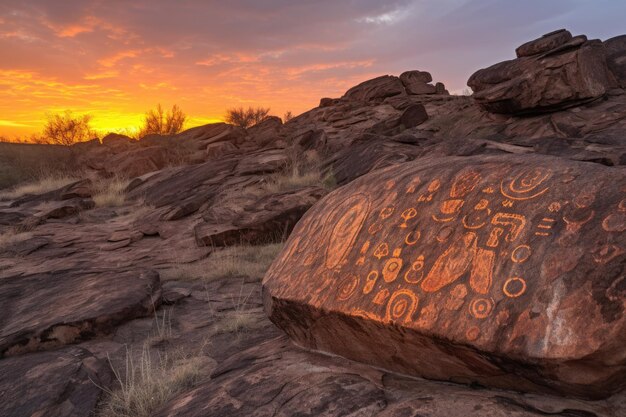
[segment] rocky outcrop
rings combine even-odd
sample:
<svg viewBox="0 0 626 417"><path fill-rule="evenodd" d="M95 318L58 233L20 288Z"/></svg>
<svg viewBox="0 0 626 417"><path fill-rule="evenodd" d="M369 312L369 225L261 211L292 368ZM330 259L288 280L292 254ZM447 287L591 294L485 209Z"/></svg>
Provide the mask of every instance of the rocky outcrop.
<svg viewBox="0 0 626 417"><path fill-rule="evenodd" d="M474 99L484 108L493 113L521 114L538 113L563 109L603 97L613 85L612 77L607 67L605 46L598 40L588 41L584 35L573 37L566 31L557 31L523 45L516 50L519 58L510 61L506 61L478 71L469 78L468 84L474 91Z"/></svg>
<svg viewBox="0 0 626 417"><path fill-rule="evenodd" d="M415 70L403 72L399 77L388 75L378 77L364 82L348 90L341 99L348 100L368 102L381 102L387 98L410 95L449 94L442 83L438 83L435 85L430 84L432 77L430 73L424 71ZM330 99L323 99L320 103L320 107L326 107L336 104Z"/></svg>
<svg viewBox="0 0 626 417"><path fill-rule="evenodd" d="M626 171L544 157L520 156L484 156L425 160L388 168L365 176L329 195L306 213L263 281L264 301L268 317L301 346L332 353L397 372L434 379L478 384L525 391L549 392L597 398L625 388L626 351L620 337L626 332L624 280L626 249Z"/></svg>
<svg viewBox="0 0 626 417"><path fill-rule="evenodd" d="M327 192L323 189L318 187L307 187L295 191L279 193L263 197L240 209L236 208L220 207L220 211L214 210L204 214L206 222L199 224L195 227L195 233L196 241L199 246L220 247L242 244L260 244L281 241L290 234L292 229L305 212ZM220 215L220 212L232 214L229 216Z"/></svg>
<svg viewBox="0 0 626 417"><path fill-rule="evenodd" d="M62 345L92 338L97 335L109 332L119 323L148 314L160 303L160 281L157 273L153 271L130 271L122 272L114 270L88 271L60 271L5 277L0 280L0 303L9 313L0 324L0 357L53 348Z"/></svg>
<svg viewBox="0 0 626 417"><path fill-rule="evenodd" d="M55 351L30 354L2 360L2 372L0 372L0 392L2 396L0 403L0 415L9 417L28 416L64 416L87 417L92 416L103 389L107 389L111 386L113 375L106 360L96 358L90 351L80 348L67 348Z"/></svg>
<svg viewBox="0 0 626 417"><path fill-rule="evenodd" d="M607 63L610 70L615 77L620 87L626 89L626 35L621 35L604 41L607 57Z"/></svg>
<svg viewBox="0 0 626 417"><path fill-rule="evenodd" d="M432 77L430 73L424 71L414 70L405 72L400 75L400 79L404 86L407 93L412 95L431 94L449 94L444 85L439 82L435 85L430 84L432 81Z"/></svg>

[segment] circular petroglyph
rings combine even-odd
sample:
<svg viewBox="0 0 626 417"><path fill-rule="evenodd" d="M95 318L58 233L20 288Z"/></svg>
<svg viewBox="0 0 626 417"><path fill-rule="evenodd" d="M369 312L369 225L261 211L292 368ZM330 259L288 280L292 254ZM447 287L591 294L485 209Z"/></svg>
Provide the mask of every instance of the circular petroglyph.
<svg viewBox="0 0 626 417"><path fill-rule="evenodd" d="M357 194L346 199L335 208L329 218L330 224L335 224L331 234L326 252L326 260L325 264L328 269L332 269L338 266L343 260L352 247L370 209L370 200L365 194Z"/></svg>
<svg viewBox="0 0 626 417"><path fill-rule="evenodd" d="M423 272L424 264L424 256L420 255L412 264L410 269L405 273L404 278L406 282L411 284L415 284L419 283L422 279L424 275L424 270Z"/></svg>
<svg viewBox="0 0 626 417"><path fill-rule="evenodd" d="M480 335L480 330L478 327L474 326L472 327L470 327L466 332L466 337L468 341L473 341L477 340Z"/></svg>
<svg viewBox="0 0 626 417"><path fill-rule="evenodd" d="M418 306L418 298L412 291L405 289L394 292L387 304L385 319L389 321L405 323L411 321L412 317Z"/></svg>
<svg viewBox="0 0 626 417"><path fill-rule="evenodd" d="M359 277L353 274L349 274L342 279L339 288L338 292L337 299L341 301L344 301L350 298L356 291L359 285Z"/></svg>
<svg viewBox="0 0 626 417"><path fill-rule="evenodd" d="M488 317L491 312L493 308L493 300L486 298L476 298L470 303L469 310L472 315L476 318L481 319Z"/></svg>
<svg viewBox="0 0 626 417"><path fill-rule="evenodd" d="M520 296L525 293L527 287L526 282L523 278L519 277L511 277L506 280L503 286L503 291L505 295L511 298L516 298Z"/></svg>
<svg viewBox="0 0 626 417"><path fill-rule="evenodd" d="M551 170L543 167L532 167L534 168L524 169L515 176L502 180L500 188L502 195L512 200L528 200L539 196L547 192L549 188L542 185L551 177Z"/></svg>
<svg viewBox="0 0 626 417"><path fill-rule="evenodd" d="M522 263L524 262L530 257L531 253L531 249L529 245L520 245L513 249L513 250L511 254L511 260L516 263Z"/></svg>

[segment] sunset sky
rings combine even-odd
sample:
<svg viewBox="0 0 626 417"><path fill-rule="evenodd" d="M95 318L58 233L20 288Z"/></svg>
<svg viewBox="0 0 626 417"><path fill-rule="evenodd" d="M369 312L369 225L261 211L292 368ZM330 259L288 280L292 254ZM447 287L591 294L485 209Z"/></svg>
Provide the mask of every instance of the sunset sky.
<svg viewBox="0 0 626 417"><path fill-rule="evenodd" d="M462 92L468 77L477 69L514 57L515 46L563 26L575 34L604 39L625 33L626 1L608 0L344 0L247 0L212 1L208 0L137 0L0 0L0 136L26 136L40 130L46 115L68 109L93 115L93 126L103 132L138 127L145 111L159 103L167 107L177 103L190 117L188 127L222 119L228 106L268 105L277 116L290 109L295 115L317 105L322 96L338 97L349 87L371 77L414 69L431 71L435 81L443 81L451 92Z"/></svg>

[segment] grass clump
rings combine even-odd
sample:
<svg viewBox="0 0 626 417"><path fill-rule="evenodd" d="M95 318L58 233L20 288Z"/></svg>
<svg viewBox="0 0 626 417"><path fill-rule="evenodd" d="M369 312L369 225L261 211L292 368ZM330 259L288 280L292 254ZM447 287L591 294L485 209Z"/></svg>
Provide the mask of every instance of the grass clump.
<svg viewBox="0 0 626 417"><path fill-rule="evenodd" d="M78 180L78 178L63 174L52 174L50 175L41 177L35 180L18 185L7 191L0 192L0 200L14 200L27 195L36 195L45 193L56 190Z"/></svg>
<svg viewBox="0 0 626 417"><path fill-rule="evenodd" d="M145 344L140 353L136 358L129 349L126 353L125 362L119 369L110 362L118 388L113 390L104 389L106 396L99 408L98 417L148 417L158 408L179 393L196 385L201 376L201 357L187 357L183 355L170 355L152 350Z"/></svg>
<svg viewBox="0 0 626 417"><path fill-rule="evenodd" d="M129 183L128 180L118 177L114 177L109 179L101 179L94 182L94 191L92 197L96 207L118 207L124 205L126 201L126 189Z"/></svg>
<svg viewBox="0 0 626 417"><path fill-rule="evenodd" d="M282 171L268 177L262 188L267 194L271 194L295 190L309 186L319 186L330 190L336 187L336 182L332 173L328 173L324 174L321 167L321 162L319 154L313 150L302 154L292 153L289 157L289 162Z"/></svg>
<svg viewBox="0 0 626 417"><path fill-rule="evenodd" d="M210 281L218 278L243 276L250 277L262 277L282 247L283 243L275 243L266 245L254 246L245 245L228 247L220 251L213 253L209 258L210 267L206 269L203 278Z"/></svg>
<svg viewBox="0 0 626 417"><path fill-rule="evenodd" d="M201 280L210 281L222 278L239 277L262 277L282 247L283 243L273 243L271 244L254 246L248 245L231 246L212 253L208 258L192 263L181 263L175 264L170 268L161 272L161 280L173 280L188 281Z"/></svg>

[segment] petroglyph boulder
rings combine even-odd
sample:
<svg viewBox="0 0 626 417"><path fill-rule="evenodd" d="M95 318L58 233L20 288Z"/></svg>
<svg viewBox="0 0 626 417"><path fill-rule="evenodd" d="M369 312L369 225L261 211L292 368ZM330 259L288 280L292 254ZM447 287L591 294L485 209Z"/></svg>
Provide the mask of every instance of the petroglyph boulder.
<svg viewBox="0 0 626 417"><path fill-rule="evenodd" d="M529 391L537 391L598 398L623 388L626 383L625 307L626 303L626 170L548 157L511 155L434 159L411 162L366 175L322 199L300 221L263 281L264 303L269 318L301 346L332 353L397 372L434 379Z"/></svg>

